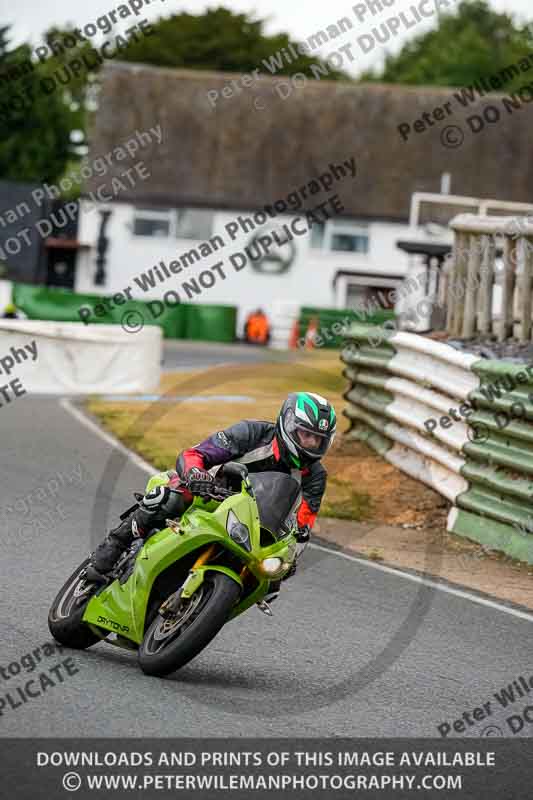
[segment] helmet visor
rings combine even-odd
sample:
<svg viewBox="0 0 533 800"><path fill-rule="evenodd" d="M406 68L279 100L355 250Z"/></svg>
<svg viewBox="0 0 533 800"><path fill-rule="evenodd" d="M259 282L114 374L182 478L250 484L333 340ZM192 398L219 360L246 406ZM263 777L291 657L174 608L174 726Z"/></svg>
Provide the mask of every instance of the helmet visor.
<svg viewBox="0 0 533 800"><path fill-rule="evenodd" d="M286 431L300 452L312 457L317 458L322 457L327 451L331 443L331 433L312 430L307 426L299 421L293 413L287 413L284 421Z"/></svg>

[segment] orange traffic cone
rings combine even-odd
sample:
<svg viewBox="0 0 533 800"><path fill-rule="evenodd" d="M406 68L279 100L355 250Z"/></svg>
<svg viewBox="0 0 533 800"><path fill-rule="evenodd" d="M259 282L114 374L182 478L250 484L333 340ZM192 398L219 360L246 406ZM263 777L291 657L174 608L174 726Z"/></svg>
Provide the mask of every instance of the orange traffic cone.
<svg viewBox="0 0 533 800"><path fill-rule="evenodd" d="M313 349L315 346L315 338L318 333L318 322L317 318L312 318L309 323L305 337L305 345L306 349Z"/></svg>
<svg viewBox="0 0 533 800"><path fill-rule="evenodd" d="M289 349L297 349L298 345L299 333L299 321L296 319L292 327L290 336L289 341Z"/></svg>

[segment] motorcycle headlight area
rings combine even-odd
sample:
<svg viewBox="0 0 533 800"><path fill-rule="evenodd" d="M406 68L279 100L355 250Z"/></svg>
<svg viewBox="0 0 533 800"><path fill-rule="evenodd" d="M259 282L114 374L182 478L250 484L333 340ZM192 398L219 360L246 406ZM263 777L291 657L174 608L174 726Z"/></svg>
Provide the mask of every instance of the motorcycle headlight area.
<svg viewBox="0 0 533 800"><path fill-rule="evenodd" d="M270 557L260 562L259 566L262 573L267 577L275 577L284 573L289 565L280 558L278 557Z"/></svg>
<svg viewBox="0 0 533 800"><path fill-rule="evenodd" d="M251 552L250 532L247 526L238 519L234 512L230 510L227 518L226 529L232 540L248 551Z"/></svg>

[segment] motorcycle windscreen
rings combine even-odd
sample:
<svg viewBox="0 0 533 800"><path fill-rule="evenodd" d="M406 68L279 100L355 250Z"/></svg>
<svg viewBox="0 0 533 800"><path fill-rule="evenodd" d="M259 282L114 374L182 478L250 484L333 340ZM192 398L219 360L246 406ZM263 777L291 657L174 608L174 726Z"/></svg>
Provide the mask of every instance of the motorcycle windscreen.
<svg viewBox="0 0 533 800"><path fill-rule="evenodd" d="M287 518L293 514L300 500L301 490L299 482L290 476L283 473L271 472L250 473L249 478L255 493L260 517L261 525L273 533L277 534L281 533Z"/></svg>

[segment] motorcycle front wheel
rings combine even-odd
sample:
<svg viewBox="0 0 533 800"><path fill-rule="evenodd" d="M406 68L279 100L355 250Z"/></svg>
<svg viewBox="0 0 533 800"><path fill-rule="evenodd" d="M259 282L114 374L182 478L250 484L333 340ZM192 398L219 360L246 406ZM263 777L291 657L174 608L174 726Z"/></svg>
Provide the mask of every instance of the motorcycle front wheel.
<svg viewBox="0 0 533 800"><path fill-rule="evenodd" d="M145 674L162 677L174 672L190 661L210 643L223 626L240 595L240 586L233 580L221 572L207 572L203 582L189 599L182 599L176 613L168 617L162 617L159 613L147 629L138 652L139 665Z"/></svg>

